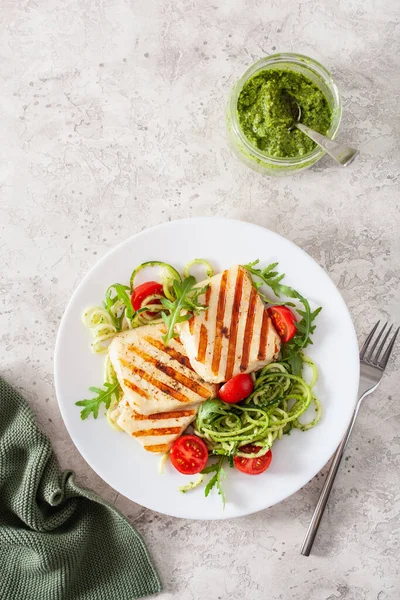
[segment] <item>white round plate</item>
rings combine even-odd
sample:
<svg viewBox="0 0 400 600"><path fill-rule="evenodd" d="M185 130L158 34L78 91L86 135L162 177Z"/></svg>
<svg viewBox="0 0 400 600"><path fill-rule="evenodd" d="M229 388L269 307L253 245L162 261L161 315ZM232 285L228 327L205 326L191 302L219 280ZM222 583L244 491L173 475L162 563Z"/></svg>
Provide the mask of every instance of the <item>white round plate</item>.
<svg viewBox="0 0 400 600"><path fill-rule="evenodd" d="M339 292L325 271L307 254L291 242L264 228L245 222L215 218L197 218L166 223L139 233L118 246L103 258L86 276L73 295L64 314L58 334L55 355L55 381L58 400L64 422L78 450L96 473L117 491L140 505L171 516L195 519L223 519L254 513L281 501L297 491L316 475L332 455L340 441L350 420L358 387L359 369L357 340L349 312ZM162 475L158 473L159 456L148 453L126 434L110 428L103 414L96 420L91 417L82 422L75 401L91 396L88 386L100 386L103 382L104 355L93 355L89 348L91 335L81 322L82 313L90 306L102 303L108 285L117 282L128 284L133 268L145 261L158 260L170 263L181 270L186 262L197 257L207 258L214 266L216 272L237 264L245 264L258 258L263 265L278 261L280 272L286 273L285 282L308 298L312 308L324 307L318 318L313 344L306 351L317 363L320 375L315 390L323 405L323 418L316 427L306 432L295 430L273 446L273 462L266 473L252 478L226 466L227 477L224 483L227 503L224 510L219 495L213 492L205 499L203 486L183 495L176 489L197 477L180 475L168 462Z"/></svg>

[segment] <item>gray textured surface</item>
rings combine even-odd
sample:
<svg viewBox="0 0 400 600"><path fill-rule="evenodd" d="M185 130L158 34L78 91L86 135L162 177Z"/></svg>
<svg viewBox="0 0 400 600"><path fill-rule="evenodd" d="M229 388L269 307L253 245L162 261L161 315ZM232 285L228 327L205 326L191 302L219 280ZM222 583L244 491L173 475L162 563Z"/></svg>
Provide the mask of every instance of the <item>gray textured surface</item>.
<svg viewBox="0 0 400 600"><path fill-rule="evenodd" d="M398 108L393 100L399 94L399 5L397 0L244 1L226 2L95 0L3 0L1 7L1 215L1 371L30 401L41 425L50 436L63 466L76 469L78 480L117 504L145 537L165 585L161 599L206 600L244 599L253 600L398 600L400 584L396 577L399 555L399 351L377 394L365 403L311 557L300 557L299 548L320 490L323 472L292 498L260 514L230 522L214 523L186 522L157 515L118 496L93 473L76 451L63 425L54 395L52 361L57 327L68 298L83 274L117 242L144 228L168 219L200 215L225 215L260 223L294 240L327 269L343 293L362 339L378 315L400 320L399 287L399 149ZM248 170L232 156L226 145L223 116L229 87L247 65L273 51L296 51L311 55L331 69L343 94L344 114L340 137L361 148L362 156L349 170L340 170L326 158L312 170L285 180L268 179Z"/></svg>

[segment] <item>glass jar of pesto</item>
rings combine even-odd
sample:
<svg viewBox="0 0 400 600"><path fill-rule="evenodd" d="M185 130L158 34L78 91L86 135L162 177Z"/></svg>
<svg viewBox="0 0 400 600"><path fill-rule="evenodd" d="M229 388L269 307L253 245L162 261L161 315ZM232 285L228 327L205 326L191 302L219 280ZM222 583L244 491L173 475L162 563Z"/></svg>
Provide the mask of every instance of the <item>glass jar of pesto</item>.
<svg viewBox="0 0 400 600"><path fill-rule="evenodd" d="M313 165L324 155L324 151L300 131L296 127L288 131L293 119L285 102L285 94L290 94L295 98L302 110L301 122L320 132L333 140L339 128L342 111L339 91L330 74L322 65L309 57L292 53L280 53L261 59L251 66L234 85L230 93L227 109L227 124L229 140L235 153L246 165L263 174L280 176L301 171Z"/></svg>

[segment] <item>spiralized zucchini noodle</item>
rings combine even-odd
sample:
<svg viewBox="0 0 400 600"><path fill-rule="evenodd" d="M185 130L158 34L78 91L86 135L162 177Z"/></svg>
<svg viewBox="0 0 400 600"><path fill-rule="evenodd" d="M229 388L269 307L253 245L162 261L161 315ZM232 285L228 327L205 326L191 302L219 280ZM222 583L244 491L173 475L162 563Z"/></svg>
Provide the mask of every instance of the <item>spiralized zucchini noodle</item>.
<svg viewBox="0 0 400 600"><path fill-rule="evenodd" d="M269 451L276 439L280 439L294 428L306 430L315 426L321 418L321 404L312 391L318 376L317 369L312 360L302 355L303 360L311 369L312 375L309 384L301 377L291 374L289 364L283 361L269 364L256 374L253 392L242 404L230 405L216 399L207 401L200 406L195 423L195 433L204 440L213 454L233 457L233 455L254 458L264 455ZM316 413L311 421L304 423L299 420L311 405ZM240 452L240 448L253 443L259 450L252 454Z"/></svg>
<svg viewBox="0 0 400 600"><path fill-rule="evenodd" d="M123 431L115 422L112 418L111 415L114 410L118 404L120 399L121 393L120 387L118 393L114 394L111 400L109 407L106 411L106 416L108 424L114 429L118 431ZM115 371L113 367L110 359L108 354L105 360L104 371L104 379L106 383L114 384L117 383L117 379Z"/></svg>
<svg viewBox="0 0 400 600"><path fill-rule="evenodd" d="M207 260L198 258L193 260L186 264L184 268L183 273L184 277L189 277L190 273L190 268L195 265L199 264L204 265L206 271L206 275L208 279L214 276L214 270L211 264Z"/></svg>
<svg viewBox="0 0 400 600"><path fill-rule="evenodd" d="M95 353L102 353L107 351L108 343L116 334L117 330L113 323L112 318L108 311L101 307L96 306L88 309L84 314L82 318L83 322L91 331L93 336L93 340L90 346L92 351Z"/></svg>
<svg viewBox="0 0 400 600"><path fill-rule="evenodd" d="M138 266L132 273L130 280L130 288L132 292L134 289L134 282L136 277L139 272L145 268L152 267L158 267L162 269L161 282L163 286L163 291L166 298L170 300L174 300L174 295L172 285L173 281L176 280L181 281L181 277L178 271L173 267L170 264L159 261L148 261Z"/></svg>
<svg viewBox="0 0 400 600"><path fill-rule="evenodd" d="M167 461L169 457L169 451L162 454L159 463L158 470L159 474L164 474L164 468Z"/></svg>
<svg viewBox="0 0 400 600"><path fill-rule="evenodd" d="M204 475L200 474L197 480L189 482L189 484L181 486L178 487L178 489L181 493L185 493L194 489L198 487L203 483L204 479Z"/></svg>

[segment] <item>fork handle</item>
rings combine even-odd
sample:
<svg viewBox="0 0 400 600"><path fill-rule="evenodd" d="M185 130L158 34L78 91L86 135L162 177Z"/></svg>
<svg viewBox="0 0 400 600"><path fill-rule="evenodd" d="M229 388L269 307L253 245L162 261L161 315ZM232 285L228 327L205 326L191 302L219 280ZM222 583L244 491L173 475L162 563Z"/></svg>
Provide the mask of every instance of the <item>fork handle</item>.
<svg viewBox="0 0 400 600"><path fill-rule="evenodd" d="M357 416L362 396L357 403L350 422L343 439L339 445L335 453L318 501L301 549L301 554L305 556L309 556L325 510L337 473Z"/></svg>

